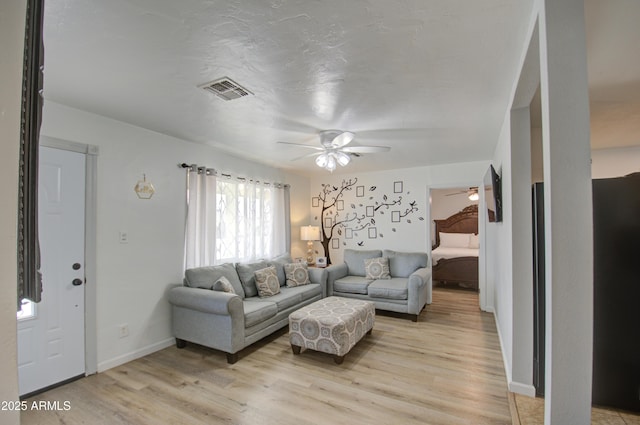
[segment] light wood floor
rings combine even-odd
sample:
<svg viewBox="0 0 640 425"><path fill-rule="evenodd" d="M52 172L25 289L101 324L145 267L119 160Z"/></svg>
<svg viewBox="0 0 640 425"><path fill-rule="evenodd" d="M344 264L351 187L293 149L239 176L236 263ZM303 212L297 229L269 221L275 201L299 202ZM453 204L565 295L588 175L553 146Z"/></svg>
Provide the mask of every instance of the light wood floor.
<svg viewBox="0 0 640 425"><path fill-rule="evenodd" d="M377 315L373 333L358 343L346 357L342 365L336 365L330 355L305 350L297 357L292 354L285 329L245 350L236 364L229 366L223 353L190 344L181 350L171 347L132 362L49 391L27 400L31 404L34 400L69 401L71 409L67 411L23 411L22 424L255 424L452 424L512 424L502 359L493 314L479 312L477 294L449 289L434 289L434 303L422 313L417 324L406 318Z"/></svg>
<svg viewBox="0 0 640 425"><path fill-rule="evenodd" d="M515 397L515 405L517 409L518 417L521 425L544 425L544 398L533 398L516 394ZM607 408L592 407L591 425L640 425L640 414L629 412L619 411Z"/></svg>

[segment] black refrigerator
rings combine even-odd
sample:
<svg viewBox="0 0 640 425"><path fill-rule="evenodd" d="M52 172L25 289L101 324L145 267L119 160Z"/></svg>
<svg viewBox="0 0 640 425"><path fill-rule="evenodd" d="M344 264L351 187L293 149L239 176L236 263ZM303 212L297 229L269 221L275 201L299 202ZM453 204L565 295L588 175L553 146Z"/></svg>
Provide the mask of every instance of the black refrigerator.
<svg viewBox="0 0 640 425"><path fill-rule="evenodd" d="M545 270L544 222L544 188L542 183L535 183L532 188L533 222L533 238L534 244L533 248L534 264L533 270L534 328L533 383L536 390L536 395L540 396L544 396L545 376Z"/></svg>
<svg viewBox="0 0 640 425"><path fill-rule="evenodd" d="M640 172L625 177L593 180L594 261L594 340L593 363L593 404L610 406L640 412L640 267L640 180Z"/></svg>
<svg viewBox="0 0 640 425"><path fill-rule="evenodd" d="M625 177L593 180L594 305L593 342L593 381L592 398L593 404L640 412L640 172ZM544 229L542 195L543 191L542 184L536 184L533 189L534 209L534 383L537 393L543 394L544 388Z"/></svg>

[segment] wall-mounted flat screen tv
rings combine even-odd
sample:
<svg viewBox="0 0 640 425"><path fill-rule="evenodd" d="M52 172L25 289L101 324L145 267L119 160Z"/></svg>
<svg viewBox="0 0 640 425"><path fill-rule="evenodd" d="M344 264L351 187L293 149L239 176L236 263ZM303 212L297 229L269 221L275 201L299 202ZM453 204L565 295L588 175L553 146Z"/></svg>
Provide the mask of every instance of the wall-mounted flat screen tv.
<svg viewBox="0 0 640 425"><path fill-rule="evenodd" d="M501 185L501 179L492 164L484 176L485 202L487 212L488 222L502 222L502 208Z"/></svg>

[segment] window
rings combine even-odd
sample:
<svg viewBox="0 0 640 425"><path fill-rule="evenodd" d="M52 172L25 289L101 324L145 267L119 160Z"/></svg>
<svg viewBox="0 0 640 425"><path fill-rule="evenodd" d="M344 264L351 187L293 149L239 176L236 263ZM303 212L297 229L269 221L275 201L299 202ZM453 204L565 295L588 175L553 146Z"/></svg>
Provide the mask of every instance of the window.
<svg viewBox="0 0 640 425"><path fill-rule="evenodd" d="M274 191L279 190L269 186L258 183L249 183L232 181L218 180L216 188L216 263L222 263L232 261L240 261L276 255L282 252L274 252L274 239L278 239L274 234Z"/></svg>
<svg viewBox="0 0 640 425"><path fill-rule="evenodd" d="M223 178L218 178L214 169L184 164L187 171L187 214L185 240L185 269L229 262L242 262L260 258L268 258L285 253L290 249L289 208L289 186L236 178L223 174Z"/></svg>

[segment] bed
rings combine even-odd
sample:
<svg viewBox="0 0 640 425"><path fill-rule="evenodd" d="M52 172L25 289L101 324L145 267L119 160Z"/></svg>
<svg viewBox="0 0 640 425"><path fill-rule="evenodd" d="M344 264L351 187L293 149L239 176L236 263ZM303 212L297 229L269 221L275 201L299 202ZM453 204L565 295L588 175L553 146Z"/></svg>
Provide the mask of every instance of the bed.
<svg viewBox="0 0 640 425"><path fill-rule="evenodd" d="M445 219L435 221L435 244L432 248L432 256L433 266L432 270L434 283L442 285L455 285L462 288L478 291L478 254L479 250L478 231L478 205L472 205Z"/></svg>

